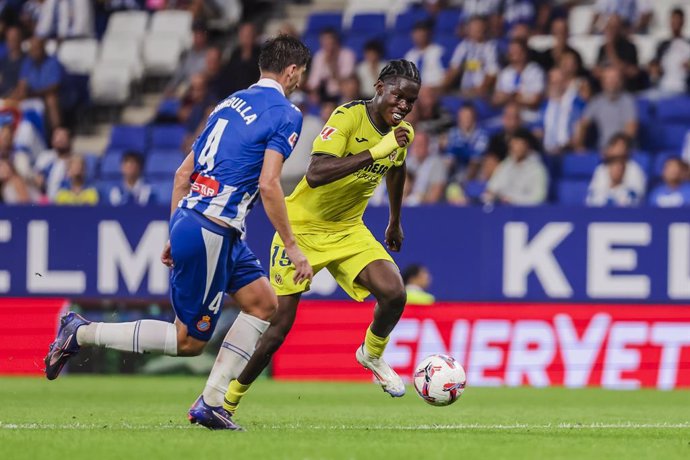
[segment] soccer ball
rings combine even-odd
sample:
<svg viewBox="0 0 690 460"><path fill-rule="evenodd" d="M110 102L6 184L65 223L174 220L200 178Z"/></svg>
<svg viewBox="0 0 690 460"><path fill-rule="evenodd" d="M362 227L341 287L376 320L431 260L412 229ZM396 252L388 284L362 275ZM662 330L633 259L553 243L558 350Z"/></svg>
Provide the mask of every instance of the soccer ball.
<svg viewBox="0 0 690 460"><path fill-rule="evenodd" d="M453 358L449 356L441 354L436 354L428 357L419 363L414 374L414 386L419 396L429 404L436 406L446 406L455 402L464 390L466 382L466 376L465 371L461 365Z"/></svg>

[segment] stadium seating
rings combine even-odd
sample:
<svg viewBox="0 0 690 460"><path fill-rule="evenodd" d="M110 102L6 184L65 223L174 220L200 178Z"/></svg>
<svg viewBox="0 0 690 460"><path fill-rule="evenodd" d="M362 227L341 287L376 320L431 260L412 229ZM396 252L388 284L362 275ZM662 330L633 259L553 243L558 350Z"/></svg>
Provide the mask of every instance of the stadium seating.
<svg viewBox="0 0 690 460"><path fill-rule="evenodd" d="M406 53L414 46L409 33L397 33L388 40L386 40L386 58L391 59L398 59L403 58Z"/></svg>
<svg viewBox="0 0 690 460"><path fill-rule="evenodd" d="M155 125L151 127L151 149L179 149L183 141L186 131L183 126L175 124L176 125Z"/></svg>
<svg viewBox="0 0 690 460"><path fill-rule="evenodd" d="M535 35L530 37L528 43L529 47L537 51L545 51L553 47L555 40L552 35Z"/></svg>
<svg viewBox="0 0 690 460"><path fill-rule="evenodd" d="M147 12L141 11L122 11L114 13L110 16L104 36L112 40L113 39L125 38L142 40L146 32L149 20L149 16Z"/></svg>
<svg viewBox="0 0 690 460"><path fill-rule="evenodd" d="M690 123L690 96L680 96L672 98L659 100L656 105L656 118L663 123L676 122L683 122Z"/></svg>
<svg viewBox="0 0 690 460"><path fill-rule="evenodd" d="M174 35L179 39L184 49L188 49L191 45L192 37L192 15L189 11L175 10L163 10L155 12L152 16L149 31L150 36L162 34Z"/></svg>
<svg viewBox="0 0 690 460"><path fill-rule="evenodd" d="M558 202L565 205L571 205L580 206L584 204L586 199L589 182L588 180L580 179L563 179L558 184L557 190Z"/></svg>
<svg viewBox="0 0 690 460"><path fill-rule="evenodd" d="M571 153L565 154L562 161L561 172L563 178L574 179L590 179L594 171L601 161L601 158L599 154L595 152L588 152L586 153Z"/></svg>
<svg viewBox="0 0 690 460"><path fill-rule="evenodd" d="M168 179L174 176L175 173L180 164L181 158L176 159L179 161L172 161L176 157L171 157L169 152L152 151L147 157L144 170L146 178L153 179Z"/></svg>
<svg viewBox="0 0 690 460"><path fill-rule="evenodd" d="M444 10L444 14L438 16L436 20L435 27L435 34L447 34L456 35L456 30L462 18L462 11L459 9L449 9L445 11Z"/></svg>
<svg viewBox="0 0 690 460"><path fill-rule="evenodd" d="M108 146L108 150L132 150L141 153L147 152L148 148L147 129L145 126L129 125L115 125L112 129L110 137L110 141Z"/></svg>
<svg viewBox="0 0 690 460"><path fill-rule="evenodd" d="M654 158L654 163L652 167L652 178L656 178L661 177L665 163L669 158L678 157L681 155L676 151L662 151L657 154Z"/></svg>
<svg viewBox="0 0 690 460"><path fill-rule="evenodd" d="M385 14L379 13L368 13L364 14L358 14L353 16L351 25L349 31L350 36L354 35L358 36L375 37L383 36L386 31L386 18Z"/></svg>
<svg viewBox="0 0 690 460"><path fill-rule="evenodd" d="M657 134L658 138L658 146L659 150L674 150L680 152L687 133L689 129L688 123L669 123L661 126L661 134Z"/></svg>
<svg viewBox="0 0 690 460"><path fill-rule="evenodd" d="M305 35L314 34L318 35L323 29L330 28L340 32L342 29L343 16L341 13L333 12L317 12L311 14L308 18L305 30Z"/></svg>
<svg viewBox="0 0 690 460"><path fill-rule="evenodd" d="M101 46L101 51L97 66L117 66L125 68L128 70L132 80L140 80L143 76L143 64L141 56L141 48L139 42L133 38L121 38L117 39L104 39Z"/></svg>
<svg viewBox="0 0 690 460"><path fill-rule="evenodd" d="M588 35L595 13L592 5L579 5L570 9L568 20L569 30L571 35Z"/></svg>
<svg viewBox="0 0 690 460"><path fill-rule="evenodd" d="M90 76L89 83L89 94L91 99L95 104L106 105L118 105L123 104L130 98L131 90L131 73L129 69L116 64L99 64L93 71Z"/></svg>
<svg viewBox="0 0 690 460"><path fill-rule="evenodd" d="M393 28L393 31L398 34L407 34L409 35L415 24L430 18L429 14L425 10L418 8L414 8L403 12L398 15L395 20L395 24ZM446 17L445 14L440 17Z"/></svg>
<svg viewBox="0 0 690 460"><path fill-rule="evenodd" d="M603 42L603 37L594 35L578 35L574 36L571 36L568 41L569 45L575 49L581 56L585 67L590 68L594 66L596 62L600 48Z"/></svg>
<svg viewBox="0 0 690 460"><path fill-rule="evenodd" d="M166 33L157 34L149 36L144 43L143 50L143 56L144 70L146 75L157 76L169 76L173 74L179 62L182 51L182 43L178 40L177 36Z"/></svg>
<svg viewBox="0 0 690 460"><path fill-rule="evenodd" d="M97 40L88 38L86 39L77 39L65 41L59 47L57 55L58 59L68 72L75 74L90 74L96 64L98 56L99 45Z"/></svg>
<svg viewBox="0 0 690 460"><path fill-rule="evenodd" d="M123 152L122 150L110 150L102 157L100 164L100 174L101 180L118 180L121 176L121 163Z"/></svg>
<svg viewBox="0 0 690 460"><path fill-rule="evenodd" d="M646 66L655 58L657 47L657 38L647 35L633 35L632 40L637 49L638 59L638 63L642 66Z"/></svg>

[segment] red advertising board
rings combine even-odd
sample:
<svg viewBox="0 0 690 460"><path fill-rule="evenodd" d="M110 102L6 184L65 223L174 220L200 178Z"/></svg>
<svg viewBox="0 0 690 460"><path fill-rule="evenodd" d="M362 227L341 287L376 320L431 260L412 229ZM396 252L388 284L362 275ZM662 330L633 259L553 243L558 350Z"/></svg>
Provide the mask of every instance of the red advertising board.
<svg viewBox="0 0 690 460"><path fill-rule="evenodd" d="M43 360L49 345L54 338L57 328L59 316L66 304L65 299L40 299L0 298L0 374L43 374L44 368Z"/></svg>
<svg viewBox="0 0 690 460"><path fill-rule="evenodd" d="M579 387L592 386L620 389L647 387L666 389L690 387L690 306L646 305L540 304L513 304L440 303L433 306L408 306L389 343L385 357L401 375L410 378L415 364L431 353L448 353L464 364L468 377L468 385L481 386L518 385ZM304 301L300 306L295 326L273 362L273 374L278 379L364 380L372 378L354 359L355 348L362 342L365 330L371 319L373 304L344 301Z"/></svg>

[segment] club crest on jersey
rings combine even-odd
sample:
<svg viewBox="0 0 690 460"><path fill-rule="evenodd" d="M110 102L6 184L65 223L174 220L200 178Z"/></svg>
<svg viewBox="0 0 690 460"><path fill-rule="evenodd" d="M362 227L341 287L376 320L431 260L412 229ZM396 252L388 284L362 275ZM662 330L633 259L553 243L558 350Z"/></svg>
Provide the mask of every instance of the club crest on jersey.
<svg viewBox="0 0 690 460"><path fill-rule="evenodd" d="M220 188L220 183L213 179L209 177L197 174L191 186L191 190L203 196L208 197L212 197L218 195Z"/></svg>
<svg viewBox="0 0 690 460"><path fill-rule="evenodd" d="M196 328L201 332L205 332L209 330L211 326L211 320L210 316L206 315L204 315L197 323Z"/></svg>
<svg viewBox="0 0 690 460"><path fill-rule="evenodd" d="M295 132L293 132L288 139L288 141L292 149L293 147L293 150L298 140L299 135Z"/></svg>
<svg viewBox="0 0 690 460"><path fill-rule="evenodd" d="M325 126L321 132L319 136L323 139L322 140L326 141L330 140L332 135L337 131L337 129L329 126Z"/></svg>
<svg viewBox="0 0 690 460"><path fill-rule="evenodd" d="M282 285L283 281L282 276L280 274L276 274L274 278L276 284L278 285Z"/></svg>

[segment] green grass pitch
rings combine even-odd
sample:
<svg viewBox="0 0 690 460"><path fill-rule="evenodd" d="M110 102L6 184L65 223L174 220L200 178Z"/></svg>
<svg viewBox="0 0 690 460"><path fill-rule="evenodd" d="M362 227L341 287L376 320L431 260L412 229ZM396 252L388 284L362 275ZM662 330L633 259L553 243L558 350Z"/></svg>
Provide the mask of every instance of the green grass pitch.
<svg viewBox="0 0 690 460"><path fill-rule="evenodd" d="M204 379L196 377L159 377L65 376L52 383L42 379L0 378L0 459L218 459L496 459L690 459L690 391L661 392L649 391L616 392L597 389L469 388L454 406L438 408L426 405L411 389L404 398L393 400L372 384L258 382L247 396L236 419L248 432L213 432L186 422L186 410L204 385Z"/></svg>

